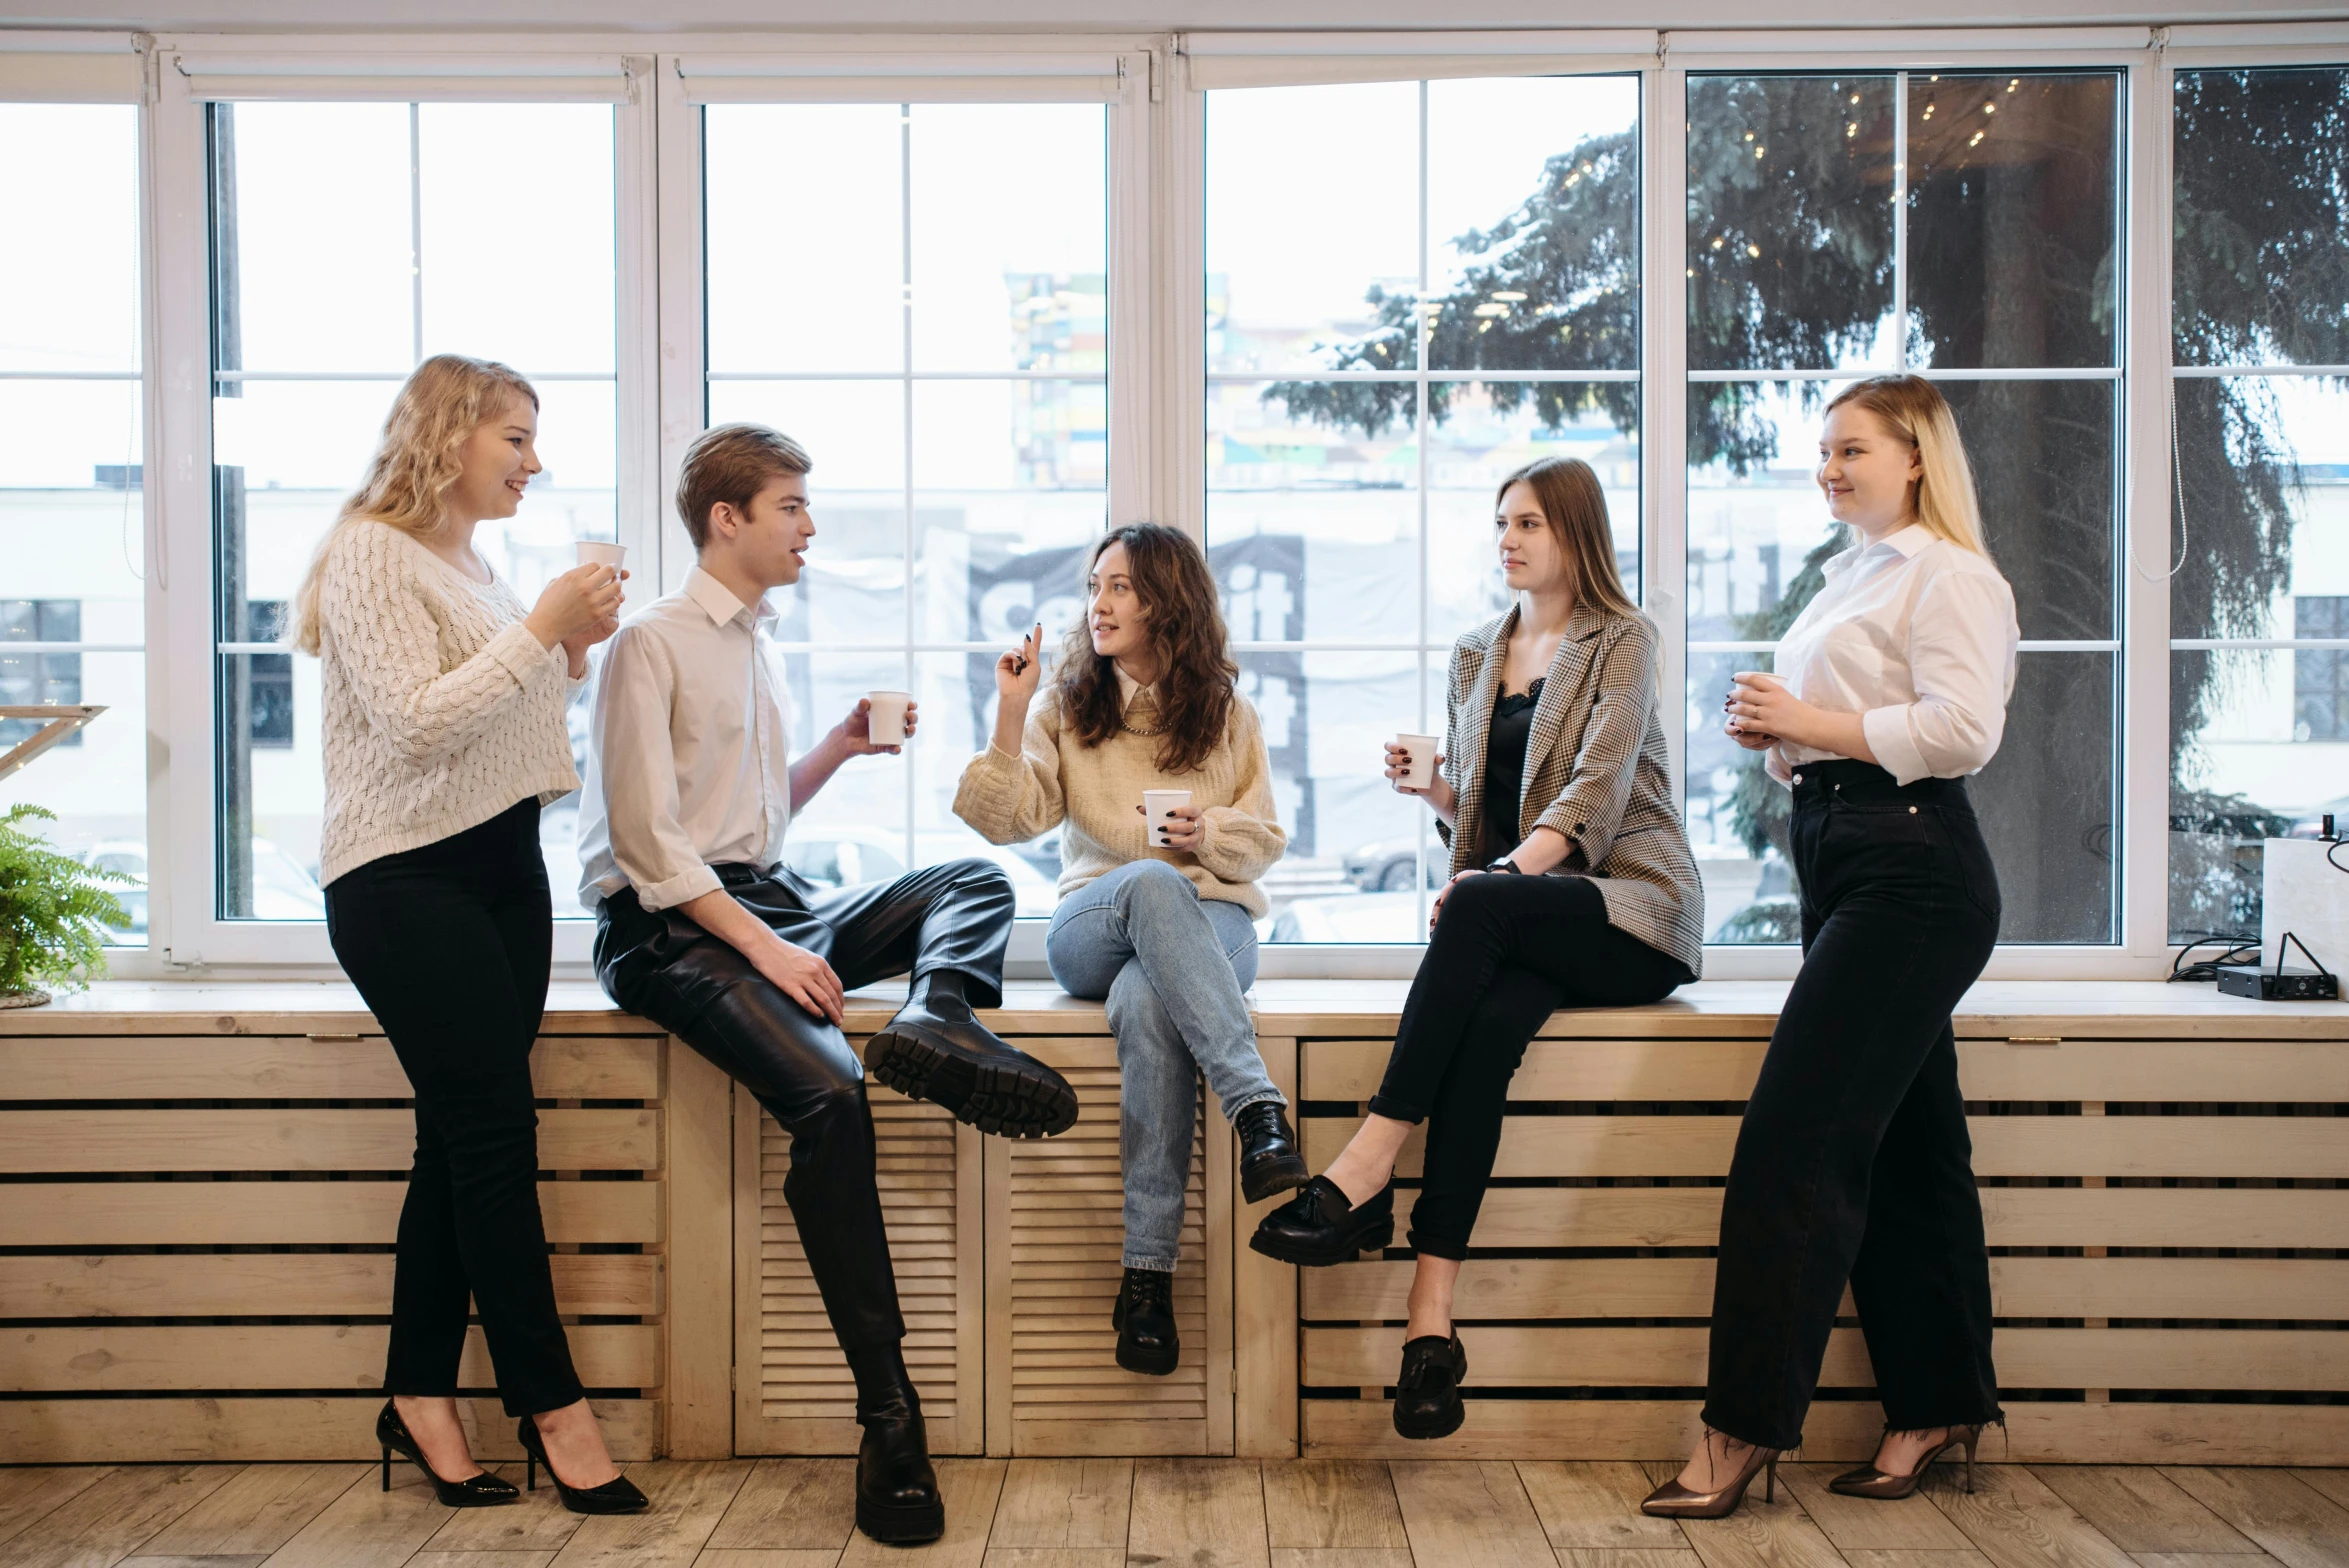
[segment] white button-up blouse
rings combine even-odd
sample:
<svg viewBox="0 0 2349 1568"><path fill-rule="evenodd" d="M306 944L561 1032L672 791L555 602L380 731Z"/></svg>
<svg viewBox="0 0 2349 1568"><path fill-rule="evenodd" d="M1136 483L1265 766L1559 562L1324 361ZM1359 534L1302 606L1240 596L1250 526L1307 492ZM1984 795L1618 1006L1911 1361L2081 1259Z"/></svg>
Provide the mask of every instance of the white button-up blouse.
<svg viewBox="0 0 2349 1568"><path fill-rule="evenodd" d="M1775 671L1795 697L1827 711L1858 713L1876 760L1903 786L1925 777L1956 778L1980 771L1997 751L2016 674L2019 633L2011 588L1991 561L1915 523L1873 544L1857 544L1824 565L1825 584L1780 640ZM1795 766L1836 757L1830 752L1780 741L1765 764L1772 777L1788 783Z"/></svg>

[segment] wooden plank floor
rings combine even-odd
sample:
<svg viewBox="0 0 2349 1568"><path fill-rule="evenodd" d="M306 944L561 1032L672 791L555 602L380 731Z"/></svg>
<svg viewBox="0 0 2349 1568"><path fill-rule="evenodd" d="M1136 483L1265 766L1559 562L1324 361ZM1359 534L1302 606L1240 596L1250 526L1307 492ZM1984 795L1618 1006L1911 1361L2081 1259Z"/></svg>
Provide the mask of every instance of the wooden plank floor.
<svg viewBox="0 0 2349 1568"><path fill-rule="evenodd" d="M1636 1502L1669 1465L1423 1461L1029 1460L947 1459L937 1465L949 1507L949 1534L926 1549L881 1548L853 1533L853 1462L841 1458L638 1463L627 1468L655 1505L635 1518L576 1519L544 1489L505 1509L442 1510L412 1468L396 1466L388 1495L372 1466L340 1464L0 1467L0 1564L8 1568L869 1568L878 1563L971 1568L1501 1568L2265 1568L2349 1568L2349 1470L1981 1466L1972 1496L1942 1467L1919 1497L1891 1505L1842 1498L1825 1489L1836 1466L1787 1466L1775 1503L1754 1496L1731 1520L1683 1525L1640 1516Z"/></svg>

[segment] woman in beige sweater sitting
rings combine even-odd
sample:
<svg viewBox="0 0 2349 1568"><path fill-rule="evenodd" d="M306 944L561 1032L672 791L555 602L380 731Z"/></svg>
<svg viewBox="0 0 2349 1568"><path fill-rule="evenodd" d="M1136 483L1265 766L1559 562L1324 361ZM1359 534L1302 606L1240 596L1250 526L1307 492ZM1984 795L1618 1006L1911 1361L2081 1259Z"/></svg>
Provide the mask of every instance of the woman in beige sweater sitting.
<svg viewBox="0 0 2349 1568"><path fill-rule="evenodd" d="M1180 1353L1170 1291L1183 1218L1199 1074L1239 1133L1243 1191L1251 1203L1301 1184L1309 1173L1259 1053L1244 996L1258 966L1254 922L1267 908L1256 879L1283 854L1287 836L1276 820L1264 741L1254 709L1239 693L1212 578L1197 544L1171 527L1137 523L1110 531L1095 548L1087 572L1088 617L1072 631L1041 703L1041 626L997 662L998 712L992 744L966 767L954 811L993 844L1025 841L1061 825L1063 872L1046 951L1056 980L1075 997L1105 1000L1122 1068L1121 1149L1125 1188L1124 1280L1113 1316L1120 1366L1160 1376L1174 1372ZM1144 792L1173 790L1188 796L1152 823L1144 816Z"/></svg>

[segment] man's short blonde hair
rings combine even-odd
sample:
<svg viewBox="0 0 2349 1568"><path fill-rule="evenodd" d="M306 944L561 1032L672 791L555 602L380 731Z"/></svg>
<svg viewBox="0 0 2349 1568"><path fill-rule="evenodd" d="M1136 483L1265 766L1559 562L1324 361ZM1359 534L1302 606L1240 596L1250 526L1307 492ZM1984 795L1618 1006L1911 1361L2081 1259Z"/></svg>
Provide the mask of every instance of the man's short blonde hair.
<svg viewBox="0 0 2349 1568"><path fill-rule="evenodd" d="M675 500L683 526L697 551L705 545L712 508L722 502L746 511L754 495L777 476L808 474L813 462L803 447L785 434L764 425L737 423L711 428L696 439L683 459Z"/></svg>

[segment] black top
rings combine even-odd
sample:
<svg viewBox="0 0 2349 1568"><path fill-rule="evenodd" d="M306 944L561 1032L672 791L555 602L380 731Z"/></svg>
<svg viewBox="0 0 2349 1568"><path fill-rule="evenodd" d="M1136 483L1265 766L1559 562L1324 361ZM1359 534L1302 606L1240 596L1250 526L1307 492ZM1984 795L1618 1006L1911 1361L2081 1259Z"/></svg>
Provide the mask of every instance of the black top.
<svg viewBox="0 0 2349 1568"><path fill-rule="evenodd" d="M1522 842L1516 830L1520 815L1524 769L1534 712L1545 680L1537 679L1525 693L1498 695L1488 731L1486 760L1483 859L1486 863L1512 852Z"/></svg>

